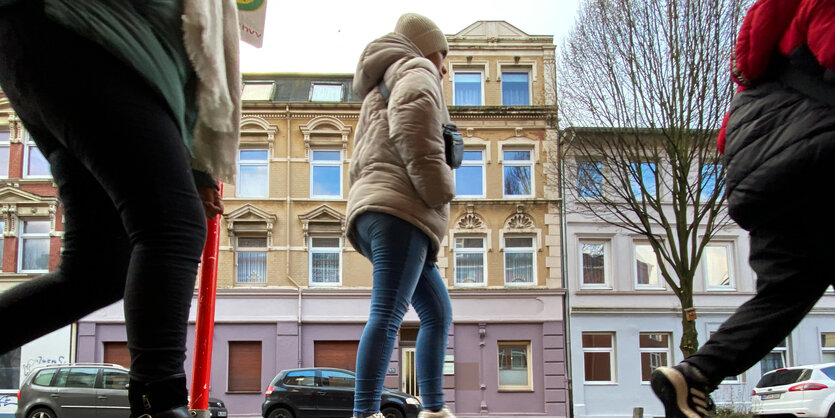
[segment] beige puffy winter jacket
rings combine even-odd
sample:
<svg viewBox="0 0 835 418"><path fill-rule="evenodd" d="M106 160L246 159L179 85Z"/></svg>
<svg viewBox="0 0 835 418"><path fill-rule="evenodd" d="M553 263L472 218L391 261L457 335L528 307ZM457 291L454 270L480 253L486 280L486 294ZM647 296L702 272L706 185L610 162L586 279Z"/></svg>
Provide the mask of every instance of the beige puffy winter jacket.
<svg viewBox="0 0 835 418"><path fill-rule="evenodd" d="M350 186L347 209L348 237L355 249L361 251L356 240L355 221L360 214L369 210L396 216L420 228L430 238L429 259L435 259L448 226L449 203L454 196L454 183L452 171L446 163L441 124L449 121L448 111L444 102L438 70L430 61L422 56L418 48L403 35L391 33L370 43L362 53L353 82L353 89L363 101L355 138L349 178ZM388 105L379 91L378 85L382 79L391 92Z"/></svg>

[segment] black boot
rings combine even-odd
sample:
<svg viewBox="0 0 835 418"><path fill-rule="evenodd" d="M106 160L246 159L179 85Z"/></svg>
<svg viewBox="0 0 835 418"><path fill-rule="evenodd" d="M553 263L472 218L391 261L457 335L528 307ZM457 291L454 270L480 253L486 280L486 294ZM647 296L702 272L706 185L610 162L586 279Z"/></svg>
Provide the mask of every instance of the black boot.
<svg viewBox="0 0 835 418"><path fill-rule="evenodd" d="M186 388L186 379L184 375L178 375L152 381L144 382L131 377L129 388L129 399L131 410L130 418L184 418L189 417L188 402L188 394Z"/></svg>

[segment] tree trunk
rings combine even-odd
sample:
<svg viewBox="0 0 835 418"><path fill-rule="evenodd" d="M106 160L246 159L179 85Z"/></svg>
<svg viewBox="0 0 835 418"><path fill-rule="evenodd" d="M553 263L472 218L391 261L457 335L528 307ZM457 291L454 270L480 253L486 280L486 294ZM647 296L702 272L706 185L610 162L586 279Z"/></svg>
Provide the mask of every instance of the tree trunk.
<svg viewBox="0 0 835 418"><path fill-rule="evenodd" d="M699 346L698 339L698 332L696 327L695 314L693 303L693 298L692 293L688 292L682 295L681 299L682 313L682 331L683 331L679 347L685 359L697 351ZM694 317L691 319L687 318L689 313Z"/></svg>

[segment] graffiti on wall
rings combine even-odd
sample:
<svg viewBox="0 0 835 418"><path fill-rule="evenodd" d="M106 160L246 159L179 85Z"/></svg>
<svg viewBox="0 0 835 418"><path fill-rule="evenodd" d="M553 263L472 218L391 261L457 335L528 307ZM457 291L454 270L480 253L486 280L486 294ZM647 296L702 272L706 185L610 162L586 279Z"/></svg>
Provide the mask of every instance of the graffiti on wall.
<svg viewBox="0 0 835 418"><path fill-rule="evenodd" d="M39 356L32 358L28 359L22 366L23 371L24 375L28 375L36 368L42 365L49 364L61 364L67 362L66 357L62 355L55 357L51 357Z"/></svg>

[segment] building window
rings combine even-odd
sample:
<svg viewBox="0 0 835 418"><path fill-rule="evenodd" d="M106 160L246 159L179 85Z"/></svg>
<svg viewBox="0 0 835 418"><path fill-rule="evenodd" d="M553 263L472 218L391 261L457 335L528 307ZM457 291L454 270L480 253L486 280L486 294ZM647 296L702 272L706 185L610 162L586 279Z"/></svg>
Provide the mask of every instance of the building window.
<svg viewBox="0 0 835 418"><path fill-rule="evenodd" d="M453 79L454 105L461 106L479 106L483 104L483 76L481 72L455 72Z"/></svg>
<svg viewBox="0 0 835 418"><path fill-rule="evenodd" d="M764 374L770 371L789 366L788 365L788 338L783 340L772 349L770 353L766 354L760 361L761 370L761 374Z"/></svg>
<svg viewBox="0 0 835 418"><path fill-rule="evenodd" d="M256 100L267 101L272 100L275 86L273 82L245 82L243 88L241 99L244 100Z"/></svg>
<svg viewBox="0 0 835 418"><path fill-rule="evenodd" d="M485 239L482 237L456 237L454 250L455 254L455 282L456 286L481 286L486 285L485 279L486 275L485 271L486 267L485 262L486 254Z"/></svg>
<svg viewBox="0 0 835 418"><path fill-rule="evenodd" d="M647 384L650 380L651 374L656 368L669 365L671 354L671 334L667 333L639 333L639 342L641 362L641 381Z"/></svg>
<svg viewBox="0 0 835 418"><path fill-rule="evenodd" d="M341 151L335 150L313 150L311 161L311 197L318 198L341 198L342 194L341 188L342 182L342 162Z"/></svg>
<svg viewBox="0 0 835 418"><path fill-rule="evenodd" d="M701 189L701 199L709 199L713 196L716 186L719 173L722 171L722 164L703 164L701 168L700 179ZM724 192L723 188L720 192Z"/></svg>
<svg viewBox="0 0 835 418"><path fill-rule="evenodd" d="M34 141L27 131L25 135L24 160L24 165L23 170L24 178L51 178L50 166L46 159L36 145Z"/></svg>
<svg viewBox="0 0 835 418"><path fill-rule="evenodd" d="M341 238L337 237L310 237L310 281L311 285L326 286L337 286L341 285Z"/></svg>
<svg viewBox="0 0 835 418"><path fill-rule="evenodd" d="M9 178L10 149L10 131L0 131L0 178Z"/></svg>
<svg viewBox="0 0 835 418"><path fill-rule="evenodd" d="M600 241L580 241L581 255L581 264L582 268L581 273L582 287L591 288L609 288L608 277L607 257L608 249L608 242Z"/></svg>
<svg viewBox="0 0 835 418"><path fill-rule="evenodd" d="M532 196L532 173L533 167L532 150L519 149L517 150L503 150L504 197L527 197Z"/></svg>
<svg viewBox="0 0 835 418"><path fill-rule="evenodd" d="M21 374L20 373L21 348L19 347L0 355L0 390L14 390L19 388L20 378Z"/></svg>
<svg viewBox="0 0 835 418"><path fill-rule="evenodd" d="M730 244L710 244L705 247L703 254L705 276L708 290L734 290L734 284L731 275L731 264Z"/></svg>
<svg viewBox="0 0 835 418"><path fill-rule="evenodd" d="M502 105L506 106L523 105L530 105L530 76L528 72L503 72L501 81L502 87Z"/></svg>
<svg viewBox="0 0 835 418"><path fill-rule="evenodd" d="M18 271L26 273L40 273L47 272L49 267L50 237L50 221L46 220L22 220L21 222L19 246Z"/></svg>
<svg viewBox="0 0 835 418"><path fill-rule="evenodd" d="M239 153L236 193L238 197L268 197L268 150L262 149L241 149Z"/></svg>
<svg viewBox="0 0 835 418"><path fill-rule="evenodd" d="M659 288L661 287L659 266L654 249L650 244L635 244L635 262L636 288Z"/></svg>
<svg viewBox="0 0 835 418"><path fill-rule="evenodd" d="M311 101L318 102L340 102L342 99L342 84L324 83L315 83L312 85L311 96Z"/></svg>
<svg viewBox="0 0 835 418"><path fill-rule="evenodd" d="M267 241L267 237L237 237L236 257L237 271L237 283L247 284L254 283L266 283L267 273L266 275Z"/></svg>
<svg viewBox="0 0 835 418"><path fill-rule="evenodd" d="M529 341L516 341L512 342L498 341L498 360L499 366L498 370L499 390L529 390L532 388L531 381L531 346Z"/></svg>
<svg viewBox="0 0 835 418"><path fill-rule="evenodd" d="M652 162L645 162L641 163L631 163L630 178L631 189L636 199L642 199L644 190L651 196L656 196L656 183L657 177L656 164Z"/></svg>
<svg viewBox="0 0 835 418"><path fill-rule="evenodd" d="M5 226L5 221L0 220L0 272L2 272L3 257L4 253L4 248Z"/></svg>
<svg viewBox="0 0 835 418"><path fill-rule="evenodd" d="M614 333L608 332L603 333L582 333L582 346L584 358L585 382L590 383L614 383L616 379L614 371L615 369L615 358Z"/></svg>
<svg viewBox="0 0 835 418"><path fill-rule="evenodd" d="M228 378L228 392L246 393L261 393L262 345L261 341L228 341L228 353L229 357L227 374Z"/></svg>
<svg viewBox="0 0 835 418"><path fill-rule="evenodd" d="M534 264L535 256L534 241L533 237L506 237L504 238L505 268L505 284L510 286L517 285L536 285L535 262Z"/></svg>
<svg viewBox="0 0 835 418"><path fill-rule="evenodd" d="M484 171L485 167L484 150L464 149L462 164L455 172L456 197L485 197L485 180Z"/></svg>
<svg viewBox="0 0 835 418"><path fill-rule="evenodd" d="M821 334L821 362L826 363L831 362L835 362L835 332L826 332Z"/></svg>
<svg viewBox="0 0 835 418"><path fill-rule="evenodd" d="M577 196L580 198L595 199L603 197L602 188L602 183L603 179L602 172L602 163L598 161L577 161Z"/></svg>

